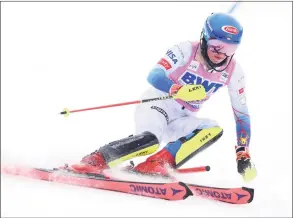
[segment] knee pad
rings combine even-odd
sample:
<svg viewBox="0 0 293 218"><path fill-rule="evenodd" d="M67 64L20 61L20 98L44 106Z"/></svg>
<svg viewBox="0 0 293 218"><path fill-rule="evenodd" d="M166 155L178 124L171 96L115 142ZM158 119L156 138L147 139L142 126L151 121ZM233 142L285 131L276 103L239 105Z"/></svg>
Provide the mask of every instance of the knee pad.
<svg viewBox="0 0 293 218"><path fill-rule="evenodd" d="M195 130L191 133L186 136L182 137L177 140L181 142L181 145L179 149L176 154L175 158L176 168L180 167L182 165L191 158L198 153L202 151L211 145L215 142L221 137L223 133L223 129L220 127L210 127L212 128L201 129L197 129Z"/></svg>

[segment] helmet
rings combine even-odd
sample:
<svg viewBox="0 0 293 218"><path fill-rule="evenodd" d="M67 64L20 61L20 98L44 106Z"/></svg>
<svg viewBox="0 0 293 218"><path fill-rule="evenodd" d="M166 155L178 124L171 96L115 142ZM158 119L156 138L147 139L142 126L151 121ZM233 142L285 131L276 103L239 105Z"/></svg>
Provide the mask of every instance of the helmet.
<svg viewBox="0 0 293 218"><path fill-rule="evenodd" d="M219 12L221 13L212 13L205 21L201 35L201 43L200 41L201 48L201 52L204 59L211 68L219 72L225 70L228 65L232 59L235 52L241 42L243 32L243 28L241 24L234 17L229 14ZM221 44L219 52L225 53L227 57L221 63L215 64L209 60L207 53L208 46L210 45L218 47L220 43ZM222 65L226 65L225 69L219 71L214 68L224 66Z"/></svg>
<svg viewBox="0 0 293 218"><path fill-rule="evenodd" d="M225 42L229 44L240 44L241 42L243 32L243 28L241 24L232 16L230 14L224 13L212 13L206 20L203 29L203 35L206 40L215 39Z"/></svg>

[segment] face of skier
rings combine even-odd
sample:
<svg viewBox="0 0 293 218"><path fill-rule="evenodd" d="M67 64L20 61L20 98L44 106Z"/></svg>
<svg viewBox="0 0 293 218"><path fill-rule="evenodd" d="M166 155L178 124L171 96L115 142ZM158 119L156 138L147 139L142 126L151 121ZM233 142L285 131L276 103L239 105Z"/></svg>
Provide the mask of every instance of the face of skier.
<svg viewBox="0 0 293 218"><path fill-rule="evenodd" d="M208 47L207 52L207 54L209 58L213 63L217 64L221 62L226 58L233 55L239 46L236 44L228 44L216 39L212 39L207 42Z"/></svg>
<svg viewBox="0 0 293 218"><path fill-rule="evenodd" d="M210 49L208 49L207 54L210 60L211 61L215 64L221 63L227 56L223 53L221 53L214 51Z"/></svg>

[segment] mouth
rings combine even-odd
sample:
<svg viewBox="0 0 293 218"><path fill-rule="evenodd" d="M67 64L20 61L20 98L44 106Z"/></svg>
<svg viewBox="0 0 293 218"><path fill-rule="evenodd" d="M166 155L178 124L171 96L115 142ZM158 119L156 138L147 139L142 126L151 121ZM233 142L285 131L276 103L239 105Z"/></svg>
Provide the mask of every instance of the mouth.
<svg viewBox="0 0 293 218"><path fill-rule="evenodd" d="M223 57L215 56L214 56L212 61L217 63L222 61L225 59Z"/></svg>
<svg viewBox="0 0 293 218"><path fill-rule="evenodd" d="M214 58L217 60L223 60L224 58L220 55L214 55Z"/></svg>

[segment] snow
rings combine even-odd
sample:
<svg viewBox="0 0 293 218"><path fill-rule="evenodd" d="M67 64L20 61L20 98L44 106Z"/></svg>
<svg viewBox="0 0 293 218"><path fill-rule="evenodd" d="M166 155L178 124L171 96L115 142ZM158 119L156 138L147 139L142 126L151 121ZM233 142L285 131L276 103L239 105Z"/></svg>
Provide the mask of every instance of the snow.
<svg viewBox="0 0 293 218"><path fill-rule="evenodd" d="M19 164L49 168L79 161L82 156L91 152L104 144L132 134L133 130L133 114L134 106L128 106L77 113L65 118L57 114L65 108L77 109L121 102L137 100L140 94L148 85L145 78L149 71L170 46L183 40L198 40L203 23L207 15L214 11L223 11L230 7L230 2L185 2L181 3L121 2L112 3L98 2L1 2L1 132L1 164ZM250 110L252 127L251 154L258 171L258 176L253 182L245 184L236 172L234 148L236 138L235 133L235 126L227 90L223 89L205 105L199 116L217 120L224 129L224 135L218 142L188 162L185 166L211 165L211 172L184 176L181 180L198 184L225 187L247 186L255 189L255 200L249 205L230 205L194 197L178 202L172 202L99 190L52 183L1 174L1 216L6 217L80 217L119 216L123 217L144 216L184 217L223 216L227 217L236 216L292 216L292 93L292 5L288 2L243 2L236 13L244 26L244 40L236 56L247 75L247 97Z"/></svg>

